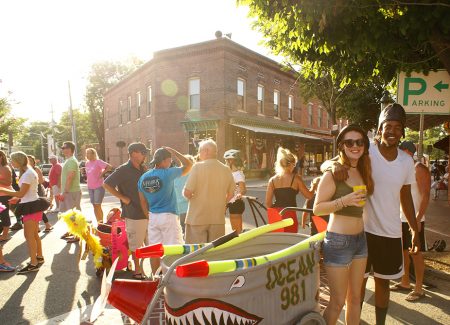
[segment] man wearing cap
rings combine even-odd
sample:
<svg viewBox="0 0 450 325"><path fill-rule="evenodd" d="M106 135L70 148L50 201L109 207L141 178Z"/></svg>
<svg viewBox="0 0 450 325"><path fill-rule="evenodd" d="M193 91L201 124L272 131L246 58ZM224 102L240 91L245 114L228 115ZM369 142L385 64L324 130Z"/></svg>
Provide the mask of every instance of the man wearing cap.
<svg viewBox="0 0 450 325"><path fill-rule="evenodd" d="M364 292L369 272L373 271L375 282L375 301L376 321L377 325L385 324L390 295L389 281L403 276L402 230L401 221L398 215L401 205L412 232L412 246L411 250L414 255L417 250L419 242L413 202L410 189L415 180L414 164L410 157L398 148L399 141L404 134L406 115L402 106L395 103L387 106L380 114L376 138L369 148L369 155L371 159L372 175L374 182L374 193L367 199L363 214L364 225L368 248L368 257L366 269L366 277L362 289L362 297L364 297ZM321 168L323 172L332 165L333 176L340 181L347 179L347 168L335 162L326 162Z"/></svg>
<svg viewBox="0 0 450 325"><path fill-rule="evenodd" d="M200 142L199 147L199 157L201 161L196 163L193 167L184 187L183 194L189 202L185 225L186 243L190 244L211 242L225 234L225 213L226 205L234 195L235 185L233 177L230 168L223 164L217 160L217 144L211 139Z"/></svg>
<svg viewBox="0 0 450 325"><path fill-rule="evenodd" d="M177 210L177 201L174 183L175 179L188 174L192 166L192 162L177 151L169 147L163 147L156 150L150 165L152 169L143 174L138 183L139 196L143 211L149 211L148 238L148 244L152 244L161 243L165 245L176 244L184 244L183 235ZM151 266L154 273L159 268L160 262L160 258L151 258ZM181 167L171 167L172 159L173 155L181 164Z"/></svg>
<svg viewBox="0 0 450 325"><path fill-rule="evenodd" d="M146 242L148 219L148 215L146 211L142 210L140 203L137 184L140 178L144 173L145 169L143 165L149 151L143 143L132 143L128 146L129 160L120 166L109 176L105 180L103 186L105 189L120 200L122 212L121 216L125 219L129 249L132 253L135 267L133 278L139 279L143 278L138 258L136 258L134 253L136 249L142 246Z"/></svg>
<svg viewBox="0 0 450 325"><path fill-rule="evenodd" d="M420 250L415 254L411 254L414 266L416 283L413 291L408 294L405 299L408 301L416 301L425 297L423 290L423 281L425 265L422 251L426 251L425 240L425 213L429 203L431 180L431 174L428 168L420 162L415 162L415 173L416 183L411 185L411 192L416 213L416 220L418 229L418 233L420 241ZM409 226L402 209L399 214L402 221L403 249L404 266L405 272L401 279L400 283L391 286L391 290L407 292L411 291L409 270L410 268L409 250L411 247L411 235ZM413 158L416 151L414 143L410 141L405 141L400 144L399 148Z"/></svg>
<svg viewBox="0 0 450 325"><path fill-rule="evenodd" d="M56 199L56 195L57 197L60 194L61 190L61 178L62 168L61 164L58 163L57 156L53 155L49 155L49 160L52 165L52 166L49 172L49 185L51 196L51 201L50 199L51 204L53 201L53 197L54 199L55 197L56 208L51 211L55 212L59 212L59 203L60 201Z"/></svg>

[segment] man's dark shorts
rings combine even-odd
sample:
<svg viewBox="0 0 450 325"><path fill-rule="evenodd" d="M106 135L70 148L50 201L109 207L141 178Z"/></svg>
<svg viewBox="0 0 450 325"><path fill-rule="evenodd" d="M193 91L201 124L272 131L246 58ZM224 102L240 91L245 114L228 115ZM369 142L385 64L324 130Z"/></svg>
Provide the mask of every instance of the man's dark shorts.
<svg viewBox="0 0 450 325"><path fill-rule="evenodd" d="M374 275L374 276L381 279L398 279L404 274L403 265L402 238L393 238L376 235L366 232L367 245L368 249L368 256L366 270L366 278L372 270Z"/></svg>
<svg viewBox="0 0 450 325"><path fill-rule="evenodd" d="M408 250L412 245L412 236L410 231L409 224L406 222L402 222L402 234L403 246L403 250ZM426 247L425 234L424 228L425 230L425 223L423 220L421 223L421 230L419 233L420 246L419 247L421 252L425 252L427 251Z"/></svg>

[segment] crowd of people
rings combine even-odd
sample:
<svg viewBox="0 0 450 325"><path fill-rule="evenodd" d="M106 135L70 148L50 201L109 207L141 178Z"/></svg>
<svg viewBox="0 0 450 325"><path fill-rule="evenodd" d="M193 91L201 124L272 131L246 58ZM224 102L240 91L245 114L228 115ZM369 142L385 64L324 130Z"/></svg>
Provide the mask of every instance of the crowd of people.
<svg viewBox="0 0 450 325"><path fill-rule="evenodd" d="M391 290L409 292L405 300L414 301L424 298L423 285L425 238L425 214L429 201L432 175L427 167L412 159L417 147L410 141L399 142L404 135L406 116L403 107L397 104L390 104L381 112L374 142L370 142L366 132L357 125L348 125L341 130L336 139L339 156L322 164L323 175L315 179L309 188L303 183L297 157L286 148L278 148L274 176L268 180L265 207L280 210L285 207L295 207L297 195L303 195L316 216L329 216L323 247L323 259L330 286L330 302L323 313L327 324L336 324L344 304L346 322L352 324L359 323L367 277L372 272L375 280L375 311L377 324L385 324ZM112 170L112 166L98 158L97 152L91 148L86 150L86 172L89 195L97 222L103 222L102 202L106 191L120 200L122 217L125 221L128 243L134 263L133 278L144 279L139 261L135 254L137 248L154 243L173 244L210 242L224 235L227 209L229 214L231 227L239 233L243 230L242 216L245 209L243 198L247 190L239 151L232 149L224 152L224 164L219 160L217 146L212 139L199 142L197 157L185 155L170 147L161 147L154 152L148 168L145 162L150 150L139 141L128 146L129 159L104 179L105 174ZM44 262L43 249L39 234L39 222L43 221L47 232L53 229L45 215L47 209L58 212L80 207L81 194L79 164L74 156L75 143L68 141L61 146L66 162L59 164L56 156L49 156L52 167L49 174L50 202L44 198L44 178L33 157L20 152L11 153L10 165L5 154L0 151L0 203L6 208L0 213L1 223L0 241L7 241L10 223L9 206L13 204L19 227L23 227L31 262L17 272L21 274L37 271ZM409 280L409 256L412 256L416 274L416 282L413 289ZM0 244L0 271L16 270L4 259ZM298 224L296 214L283 216L292 217L295 223L284 231L298 233ZM151 261L152 273L157 272L161 261L155 257ZM71 242L79 240L67 233L61 237ZM400 283L390 286L390 280L399 279ZM14 173L15 169L19 171L18 185ZM304 214L301 225L305 228L306 218Z"/></svg>

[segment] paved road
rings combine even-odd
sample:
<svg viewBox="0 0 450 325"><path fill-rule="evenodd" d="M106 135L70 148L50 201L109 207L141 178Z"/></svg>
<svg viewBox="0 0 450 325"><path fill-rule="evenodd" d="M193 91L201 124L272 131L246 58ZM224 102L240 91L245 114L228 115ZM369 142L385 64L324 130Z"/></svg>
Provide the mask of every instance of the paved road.
<svg viewBox="0 0 450 325"><path fill-rule="evenodd" d="M80 248L77 244L69 244L58 238L66 231L63 222L58 222L56 214L49 214L50 223L55 225L55 230L48 234L40 233L43 240L45 263L37 273L28 275L0 274L1 291L0 300L0 324L79 324L88 319L91 306L100 292L100 280L96 278L93 263L90 257L84 261L78 261ZM404 295L396 293L392 294L392 300L388 324L450 324L449 310L450 288L449 279L439 277L429 274L426 278L437 287L427 289L427 299L415 304L404 302ZM4 245L4 253L9 262L15 265L24 264L28 259L26 246L23 236L23 230L12 234L12 239ZM366 296L366 303L363 309L362 324L374 324L373 299L373 281L369 281L369 285ZM107 309L104 315L95 324L123 324L119 312L113 309ZM249 189L248 195L257 196L264 203L265 188L258 185ZM254 228L254 220L248 207L244 216L244 228ZM88 216L93 216L93 211L89 203L87 195L83 195L82 204L83 212ZM111 207L117 207L118 203L114 197L106 196L104 203L104 210L108 211ZM125 272L119 272L116 276L130 278L129 274ZM298 204L302 203L300 198Z"/></svg>

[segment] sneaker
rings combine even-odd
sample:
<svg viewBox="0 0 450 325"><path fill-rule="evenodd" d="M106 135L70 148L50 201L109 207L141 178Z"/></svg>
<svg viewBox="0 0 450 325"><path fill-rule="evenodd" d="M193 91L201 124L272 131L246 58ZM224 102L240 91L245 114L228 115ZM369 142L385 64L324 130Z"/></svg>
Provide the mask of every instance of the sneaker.
<svg viewBox="0 0 450 325"><path fill-rule="evenodd" d="M5 264L0 264L0 272L12 272L16 270L15 268L9 265Z"/></svg>
<svg viewBox="0 0 450 325"><path fill-rule="evenodd" d="M45 261L44 262L44 257L41 257L37 256L37 266L40 267Z"/></svg>
<svg viewBox="0 0 450 325"><path fill-rule="evenodd" d="M32 272L35 272L39 270L39 265L33 265L29 263L24 267L17 272L17 274L24 274Z"/></svg>
<svg viewBox="0 0 450 325"><path fill-rule="evenodd" d="M20 230L24 227L19 223L18 223L14 224L14 225L10 227L10 230Z"/></svg>

